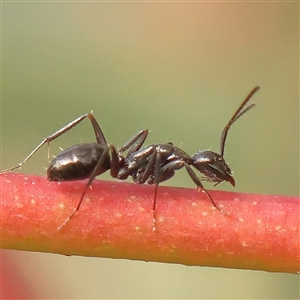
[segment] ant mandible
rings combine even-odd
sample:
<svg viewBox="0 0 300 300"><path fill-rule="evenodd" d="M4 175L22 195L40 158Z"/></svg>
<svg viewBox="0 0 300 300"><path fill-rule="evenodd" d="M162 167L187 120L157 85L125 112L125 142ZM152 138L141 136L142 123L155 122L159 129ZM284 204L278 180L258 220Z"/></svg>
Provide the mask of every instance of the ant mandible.
<svg viewBox="0 0 300 300"><path fill-rule="evenodd" d="M235 182L230 169L224 159L224 152L226 139L228 131L232 124L245 113L256 105L252 104L245 108L244 107L259 87L257 85L249 94L223 129L221 136L221 143L220 154L206 150L202 150L195 153L192 157L182 150L171 143L161 144L154 144L141 148L146 139L148 134L148 130L141 130L124 144L118 151L113 145L108 145L101 129L98 123L92 113L85 114L72 121L49 136L43 139L24 160L13 167L2 171L1 174L20 168L26 162L45 144L49 144L53 140L62 135L87 118L91 121L96 138L97 143L88 143L76 145L65 150L58 155L50 164L47 170L47 176L49 181L67 181L74 180L89 179L85 187L76 209L74 211L59 228L60 231L79 209L88 188L96 177L110 169L110 173L113 178L117 178L123 180L131 176L134 182L141 184L146 183L151 184L155 184L155 192L152 210L153 212L153 230L155 230L155 212L157 193L159 183L169 179L174 176L175 171L185 167L190 177L199 189L206 194L214 206L220 210L199 179L191 167L192 166L202 173L207 181L215 182L216 185L223 181L228 181L234 186ZM121 154L128 150L126 157Z"/></svg>

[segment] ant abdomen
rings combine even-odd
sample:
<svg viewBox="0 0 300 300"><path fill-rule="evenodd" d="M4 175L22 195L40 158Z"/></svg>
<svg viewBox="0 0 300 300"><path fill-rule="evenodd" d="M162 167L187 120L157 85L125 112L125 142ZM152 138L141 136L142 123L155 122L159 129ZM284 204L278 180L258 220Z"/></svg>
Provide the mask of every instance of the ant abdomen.
<svg viewBox="0 0 300 300"><path fill-rule="evenodd" d="M86 143L84 144L76 145L69 148L60 153L57 157L55 157L48 167L47 171L48 181L66 181L86 179L90 177L96 166L105 149L103 146L96 143ZM108 154L97 171L97 175L99 175L110 169L110 158Z"/></svg>

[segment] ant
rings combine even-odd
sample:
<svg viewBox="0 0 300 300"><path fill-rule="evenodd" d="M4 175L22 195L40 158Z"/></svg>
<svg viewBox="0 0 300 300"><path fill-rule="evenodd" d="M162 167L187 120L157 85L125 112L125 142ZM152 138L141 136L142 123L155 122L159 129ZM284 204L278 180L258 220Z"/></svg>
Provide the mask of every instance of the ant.
<svg viewBox="0 0 300 300"><path fill-rule="evenodd" d="M200 180L192 169L191 165L205 176L205 180L213 182L217 185L223 181L227 181L235 187L235 181L229 168L224 159L224 150L228 131L232 124L244 114L256 105L252 104L245 108L247 103L259 88L257 85L249 94L236 111L224 128L221 135L221 141L220 154L207 150L203 150L196 152L192 157L172 143L160 144L153 144L142 148L148 134L148 130L141 130L124 144L118 151L114 146L108 144L101 129L92 112L80 116L41 141L24 160L13 167L2 171L1 174L20 168L25 163L45 144L49 144L53 140L62 135L80 123L87 118L90 120L96 137L96 142L80 144L70 147L59 154L50 164L47 170L47 176L49 181L69 181L74 180L89 179L85 187L75 210L64 222L57 230L61 230L79 209L88 188L92 183L95 177L109 170L112 177L122 180L127 179L130 175L134 182L141 184L146 183L155 185L155 192L152 210L153 212L153 230L155 230L155 212L157 193L159 183L169 179L175 175L175 171L185 167L191 179L196 185L198 189L205 193L215 207L221 211L204 187ZM122 154L127 151L125 158Z"/></svg>

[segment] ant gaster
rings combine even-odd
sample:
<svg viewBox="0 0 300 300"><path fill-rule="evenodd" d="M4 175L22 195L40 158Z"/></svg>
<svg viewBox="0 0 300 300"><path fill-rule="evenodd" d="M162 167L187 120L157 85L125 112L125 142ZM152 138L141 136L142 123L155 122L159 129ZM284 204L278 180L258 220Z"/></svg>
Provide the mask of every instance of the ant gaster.
<svg viewBox="0 0 300 300"><path fill-rule="evenodd" d="M50 164L47 170L48 181L67 181L74 180L89 179L85 187L76 209L74 211L59 228L64 227L74 214L79 210L85 194L88 188L92 183L95 177L109 170L112 177L122 180L131 176L134 182L141 184L146 183L155 185L155 192L152 210L153 212L153 228L155 231L155 212L157 193L159 183L169 179L174 176L175 171L185 167L189 175L198 188L205 193L215 207L221 211L204 187L200 180L192 169L191 166L198 170L205 176L205 180L212 182L216 185L223 181L227 181L234 186L235 182L230 169L224 159L224 152L226 139L228 131L232 124L245 113L256 105L252 104L245 108L244 107L259 87L255 87L249 94L223 129L221 136L220 154L207 150L203 150L196 152L193 156L189 156L186 152L170 143L162 144L154 144L141 148L146 139L148 134L148 130L141 130L129 140L117 151L113 145L108 145L100 127L92 113L84 114L44 139L41 142L24 160L13 167L2 171L1 174L19 168L33 156L35 152L41 148L44 144L48 144L53 140L62 135L87 118L91 121L96 138L97 143L88 143L76 145L61 152ZM122 154L127 151L125 158Z"/></svg>

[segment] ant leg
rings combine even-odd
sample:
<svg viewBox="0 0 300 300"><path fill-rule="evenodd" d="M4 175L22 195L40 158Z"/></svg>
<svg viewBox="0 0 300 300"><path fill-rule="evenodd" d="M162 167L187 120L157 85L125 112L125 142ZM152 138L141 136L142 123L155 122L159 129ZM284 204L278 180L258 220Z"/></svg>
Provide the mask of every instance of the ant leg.
<svg viewBox="0 0 300 300"><path fill-rule="evenodd" d="M158 150L154 151L153 157L155 157L155 172L154 179L155 191L153 205L152 209L153 213L153 231L156 231L156 213L155 215L156 210L157 194L161 176L162 175L161 170L161 153L156 151Z"/></svg>
<svg viewBox="0 0 300 300"><path fill-rule="evenodd" d="M160 183L161 182L167 180L174 176L176 170L177 170L181 169L184 165L184 161L181 159L178 159L171 161L164 165L161 169Z"/></svg>
<svg viewBox="0 0 300 300"><path fill-rule="evenodd" d="M90 120L92 124L96 138L97 143L103 146L103 147L107 147L107 143L103 133L98 123L92 113L92 112L88 114L87 115L87 116Z"/></svg>
<svg viewBox="0 0 300 300"><path fill-rule="evenodd" d="M156 145L152 147L153 152L152 153L149 161L146 167L140 180L140 184L146 182L149 177L153 172L154 170L154 183L155 187L153 204L152 208L153 218L153 231L156 231L156 216L155 212L157 199L157 194L161 176L162 175L161 170L161 153L156 149Z"/></svg>
<svg viewBox="0 0 300 300"><path fill-rule="evenodd" d="M154 224L153 229L155 232L156 214L156 206L159 183L170 178L174 175L175 171L183 167L183 160L191 160L191 158L185 153L176 148L175 149L176 150L175 155L179 157L176 161L168 161L168 158L174 153L174 147L169 147L173 145L172 143L166 143L168 144L153 145L143 148L135 157L143 158L141 157L147 158L146 162L146 166L141 166L142 168L137 167L137 171L141 173L135 181L141 184L147 182L155 185L155 191L153 205L152 209L153 213L153 222Z"/></svg>
<svg viewBox="0 0 300 300"><path fill-rule="evenodd" d="M44 144L48 143L48 144L53 140L60 136L69 130L74 127L78 124L88 116L88 114L85 114L72 121L49 136L43 139L37 147L32 150L32 151L23 161L19 163L15 166L4 170L0 172L0 174L1 174L12 171L13 170L19 168L31 158Z"/></svg>
<svg viewBox="0 0 300 300"><path fill-rule="evenodd" d="M148 130L141 130L134 136L130 139L119 149L118 153L120 154L130 148L129 153L128 151L127 157L141 148L142 145L146 139L148 134Z"/></svg>
<svg viewBox="0 0 300 300"><path fill-rule="evenodd" d="M199 189L204 193L205 193L212 203L214 207L224 214L226 214L222 209L217 206L215 202L212 198L208 192L204 187L200 180L195 173L191 168L185 161L184 164L184 165L189 175L192 180L196 185L198 189Z"/></svg>
<svg viewBox="0 0 300 300"><path fill-rule="evenodd" d="M155 215L156 209L157 195L159 184L160 182L168 179L174 176L176 170L178 170L182 168L185 164L189 167L189 165L181 159L182 158L176 160L170 161L166 163L161 167L162 163L162 155L160 151L156 149L154 151L147 167L144 173L145 177L149 177L150 174L153 173L153 167L155 168L154 171L154 178L155 192L152 211L153 211L153 231L156 231L156 213ZM150 170L147 170L148 166ZM167 143L171 145L173 144L169 143Z"/></svg>
<svg viewBox="0 0 300 300"><path fill-rule="evenodd" d="M110 145L108 148L110 149L111 158L110 165L110 173L113 178L117 178L118 177L118 173L120 169L120 163L118 154L114 146Z"/></svg>
<svg viewBox="0 0 300 300"><path fill-rule="evenodd" d="M91 186L91 185L95 178L98 174L98 170L103 164L103 163L107 156L110 150L111 154L112 152L116 153L114 146L109 146L104 150L91 175L84 189L80 199L75 209L71 214L63 223L58 229L59 230L61 230L70 220L79 210L82 203L84 197L89 186Z"/></svg>
<svg viewBox="0 0 300 300"><path fill-rule="evenodd" d="M25 159L16 165L10 168L4 170L0 172L0 174L6 173L18 168L21 168L23 164L27 162L44 144L48 143L48 144L52 141L65 133L80 123L86 118L88 117L89 118L91 122L96 136L97 142L105 147L107 147L105 138L97 122L91 113L86 114L82 115L61 128L49 136L43 139L29 154Z"/></svg>

